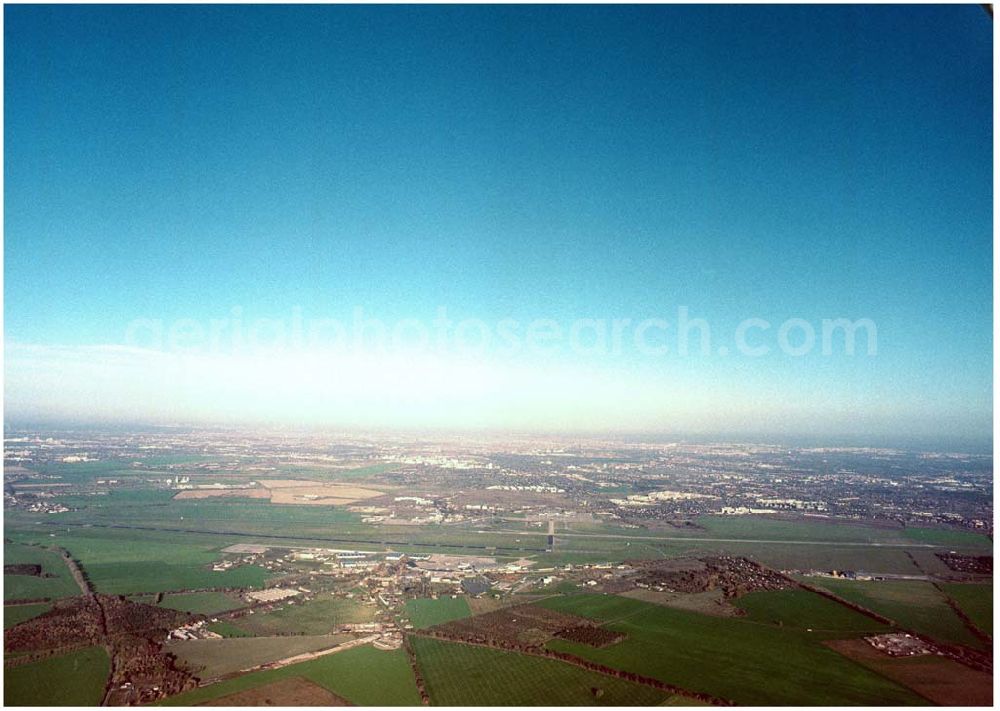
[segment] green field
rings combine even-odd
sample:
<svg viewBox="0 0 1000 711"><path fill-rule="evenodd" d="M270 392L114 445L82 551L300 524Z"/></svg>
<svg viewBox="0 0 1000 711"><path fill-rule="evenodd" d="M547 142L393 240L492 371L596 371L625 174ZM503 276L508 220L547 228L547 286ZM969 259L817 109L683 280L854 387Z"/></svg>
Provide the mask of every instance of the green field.
<svg viewBox="0 0 1000 711"><path fill-rule="evenodd" d="M730 543L725 545L724 551L734 555L745 555L780 570L856 570L887 574L913 574L918 573L904 548L884 547L811 545L799 545L740 543Z"/></svg>
<svg viewBox="0 0 1000 711"><path fill-rule="evenodd" d="M587 670L559 661L492 649L414 636L413 646L428 693L435 706L653 706L670 699L670 695L655 689Z"/></svg>
<svg viewBox="0 0 1000 711"><path fill-rule="evenodd" d="M447 596L442 596L437 599L418 599L408 600L405 606L406 614L415 628L422 629L453 620L467 617L472 615L466 598L461 596L454 598Z"/></svg>
<svg viewBox="0 0 1000 711"><path fill-rule="evenodd" d="M912 574L918 572L908 556L906 548L882 545L888 543L917 545L903 530L820 520L788 520L765 516L701 516L696 521L701 528L665 529L629 529L603 524L574 524L571 532L585 536L556 536L558 543L555 553L541 554L538 560L551 565L621 560L637 557L651 558L719 554L744 555L779 569L818 570L861 570L879 573ZM523 543L536 546L541 539L540 531L524 531ZM844 546L830 545L838 542L853 544ZM604 534L619 538L601 538Z"/></svg>
<svg viewBox="0 0 1000 711"><path fill-rule="evenodd" d="M967 550L992 551L992 543L989 538L984 535L968 531L928 528L912 528L906 528L904 532L907 538L923 543L945 546Z"/></svg>
<svg viewBox="0 0 1000 711"><path fill-rule="evenodd" d="M40 577L28 575L4 575L4 601L13 600L56 599L80 595L81 591L71 576L68 568L59 553L32 546L21 545L16 543L4 543L4 564L37 564L42 566L43 574L51 577Z"/></svg>
<svg viewBox="0 0 1000 711"><path fill-rule="evenodd" d="M32 467L33 470L43 474L59 476L65 482L76 482L85 481L97 477L105 477L112 474L119 475L133 474L130 465L131 459L127 461L122 459L105 460L68 463L55 461L39 463Z"/></svg>
<svg viewBox="0 0 1000 711"><path fill-rule="evenodd" d="M941 585L945 592L953 599L976 626L980 630L991 636L993 627L993 583L978 584L956 583Z"/></svg>
<svg viewBox="0 0 1000 711"><path fill-rule="evenodd" d="M351 635L298 635L279 637L253 637L185 640L170 643L166 649L196 669L200 678L209 679L237 672L248 668L294 656L299 654L327 649L352 639Z"/></svg>
<svg viewBox="0 0 1000 711"><path fill-rule="evenodd" d="M165 595L160 605L167 608L198 614L210 615L245 607L247 605L235 596L220 592L196 592L194 593L174 593Z"/></svg>
<svg viewBox="0 0 1000 711"><path fill-rule="evenodd" d="M820 631L843 632L879 632L887 630L886 626L843 605L806 590L786 590L753 592L734 600L733 604L747 613L746 620L768 624Z"/></svg>
<svg viewBox="0 0 1000 711"><path fill-rule="evenodd" d="M323 534L329 531L329 524L336 524L349 531L355 523L354 530L362 530L368 526L360 523L360 516L342 508L323 506L278 505L258 499L175 499L176 492L157 490L137 490L130 492L112 492L104 496L84 496L70 500L81 510L51 515L44 521L56 523L133 523L145 526L191 528L210 531L238 530L248 532L270 533Z"/></svg>
<svg viewBox="0 0 1000 711"><path fill-rule="evenodd" d="M541 587L537 592L544 592L545 594L566 593L571 593L579 591L581 585L571 580L557 580L549 585Z"/></svg>
<svg viewBox="0 0 1000 711"><path fill-rule="evenodd" d="M736 618L717 618L610 595L575 595L545 599L537 604L553 609L606 621L610 628L627 634L629 638L603 650L555 639L548 646L619 669L634 671L683 688L699 691L746 705L906 705L922 703L922 699L906 689L858 665L819 643L825 636L791 628L779 628Z"/></svg>
<svg viewBox="0 0 1000 711"><path fill-rule="evenodd" d="M212 571L210 565L221 558L219 542L211 543L202 542L197 537L173 534L172 539L165 535L156 538L142 535L135 531L76 528L67 531L54 528L45 532L56 535L44 537L50 544L64 547L78 560L97 591L114 594L124 594L221 587L261 587L271 574L264 569L254 566L244 566L220 572ZM80 593L74 584L71 590ZM5 588L5 595L12 594ZM27 576L4 576L18 578Z"/></svg>
<svg viewBox="0 0 1000 711"><path fill-rule="evenodd" d="M486 546L545 548L545 535L540 529L524 530L519 538L490 530L492 526L476 523L478 533L461 527L383 526L361 523L360 516L341 507L276 505L258 501L164 500L164 491L120 490L106 496L80 497L81 510L46 517L40 527L36 517L14 512L7 522L8 535L17 540L48 541L51 531L73 551L73 539L123 541L149 540L153 545L190 546L214 551L245 538L228 535L234 533L262 536L256 542L266 543L269 535L300 537L296 544L323 543L324 538L393 540L436 545L439 552L469 553L454 547L472 542ZM644 530L602 525L573 524L573 531L588 537L561 537L555 553L533 553L540 563L549 565L622 560L629 558L726 553L749 556L780 569L861 570L877 573L915 573L915 568L904 548L828 545L832 542L865 543L914 543L907 530L809 520L784 520L771 517L736 517L704 516L697 521L704 528ZM106 574L101 582L111 592L136 591L136 587ZM130 525L160 528L192 528L192 532L99 528L106 525ZM189 574L186 587L216 587L209 580ZM158 577L149 591L181 589ZM400 551L427 553L429 549L393 544ZM519 526L509 520L494 527L509 529ZM244 583L238 577L222 584L238 587ZM151 577L152 573L138 569L139 579ZM60 530L58 523L84 524ZM658 541L655 536L670 536L678 540ZM183 554L167 563L183 564ZM372 544L358 543L357 548L370 549ZM605 538L626 534L633 538ZM971 533L973 543L983 537Z"/></svg>
<svg viewBox="0 0 1000 711"><path fill-rule="evenodd" d="M207 625L208 630L220 635L225 638L231 638L252 637L252 633L226 620L223 620L218 622Z"/></svg>
<svg viewBox="0 0 1000 711"><path fill-rule="evenodd" d="M5 534L14 541L61 545L86 558L82 563L101 564L107 560L101 549L135 551L143 546L185 575L181 585L170 585L171 574L155 576L156 558L152 556L138 571L155 586L145 589L108 571L100 571L103 585L123 588L124 594L219 587L243 587L238 570L217 574L208 569L207 564L222 557L219 550L232 544L244 542L330 546L330 537L337 536L337 548L358 537L400 541L392 547L402 552L428 554L429 548L408 545L405 541L435 544L435 552L469 554L466 544L470 541L468 532L421 526L376 526L358 523L359 515L336 507L257 504L252 505L199 502L195 505L178 506L173 502L166 506L125 507L118 513L110 511L103 515L102 526L125 525L160 527L153 530L146 528L116 528L85 525L64 526L54 525L72 514L77 522L86 520L84 511L49 516L39 525L36 517L10 511L5 520ZM482 540L482 544L510 545L509 537L497 535ZM360 550L383 550L384 546L361 542L351 546ZM135 561L127 556L121 558L123 563L134 564L141 558L136 551ZM178 526L192 526L190 531L166 530ZM269 541L268 535L280 535L281 540ZM213 529L228 533L212 533Z"/></svg>
<svg viewBox="0 0 1000 711"><path fill-rule="evenodd" d="M306 602L295 602L273 611L240 618L238 626L258 635L279 635L324 634L334 630L341 624L370 622L374 620L376 609L375 605L367 605L356 599L337 598L330 594L324 594Z"/></svg>
<svg viewBox="0 0 1000 711"><path fill-rule="evenodd" d="M97 518L101 515L113 515L117 513L123 513L126 509L143 508L148 511L150 506L165 505L177 492L169 490L137 488L133 489L114 489L104 493L82 494L60 494L60 501L66 505L75 508L86 509L91 517ZM66 519L72 519L75 512L67 512L54 515Z"/></svg>
<svg viewBox="0 0 1000 711"><path fill-rule="evenodd" d="M288 677L303 677L320 685L356 705L379 706L420 706L420 700L407 656L403 650L383 651L366 645L278 669L255 672L187 692L160 702L164 705L191 706L222 697L235 692L257 687Z"/></svg>
<svg viewBox="0 0 1000 711"><path fill-rule="evenodd" d="M324 477L333 480L340 480L361 479L393 471L401 466L396 463L380 463L352 469L340 470L325 470L326 473Z"/></svg>
<svg viewBox="0 0 1000 711"><path fill-rule="evenodd" d="M15 625L43 614L51 609L51 605L43 603L31 604L7 606L4 607L4 630Z"/></svg>
<svg viewBox="0 0 1000 711"><path fill-rule="evenodd" d="M728 554L746 556L780 570L856 570L895 574L914 574L919 572L907 556L906 548L826 545L818 541L805 544L796 544L737 541L717 542L693 538L689 541L677 542L663 542L636 540L628 541L623 540L608 542L602 539L582 538L560 540L558 534L556 552L538 555L539 563L553 566L624 560L631 558L655 558Z"/></svg>
<svg viewBox="0 0 1000 711"><path fill-rule="evenodd" d="M812 578L813 583L845 599L860 605L892 620L903 628L915 631L943 641L981 648L982 643L965 625L947 603L945 598L930 582L902 580L868 581L856 581L824 578L820 579Z"/></svg>
<svg viewBox="0 0 1000 711"><path fill-rule="evenodd" d="M28 664L4 669L4 705L9 706L43 706L47 705L62 706L97 706L102 699L105 685L110 669L110 663L106 651L100 647L91 647L86 649Z"/></svg>
<svg viewBox="0 0 1000 711"><path fill-rule="evenodd" d="M905 542L901 529L885 528L811 519L787 520L764 516L701 516L696 521L706 531L694 531L693 536L698 537L731 538L756 540L834 542Z"/></svg>

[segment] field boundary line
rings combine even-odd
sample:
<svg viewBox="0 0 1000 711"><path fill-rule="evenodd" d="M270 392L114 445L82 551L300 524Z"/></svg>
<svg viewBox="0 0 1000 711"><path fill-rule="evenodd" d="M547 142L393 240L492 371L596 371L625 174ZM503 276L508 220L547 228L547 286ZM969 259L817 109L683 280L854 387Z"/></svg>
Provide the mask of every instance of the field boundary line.
<svg viewBox="0 0 1000 711"><path fill-rule="evenodd" d="M607 676L639 684L672 694L686 697L718 706L736 706L735 702L700 692L685 689L651 677L647 677L630 671L616 669L569 654L543 648L527 649L520 648L516 649L486 642L470 641L425 630L421 631L411 631L409 635L442 641L481 647L506 652L560 661L580 668Z"/></svg>
<svg viewBox="0 0 1000 711"><path fill-rule="evenodd" d="M821 588L814 588L806 584L801 584L805 588L877 620L883 621L896 631L908 634L923 641L940 652L944 656L977 671L982 671L992 674L993 670L993 663L992 644L988 648L989 652L983 652L964 646L935 639L926 634L917 632L862 606L845 599Z"/></svg>

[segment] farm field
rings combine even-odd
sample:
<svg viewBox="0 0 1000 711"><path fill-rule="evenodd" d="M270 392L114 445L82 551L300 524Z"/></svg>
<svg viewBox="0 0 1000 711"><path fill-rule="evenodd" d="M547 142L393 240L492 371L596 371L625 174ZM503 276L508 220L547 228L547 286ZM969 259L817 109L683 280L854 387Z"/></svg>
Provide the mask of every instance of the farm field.
<svg viewBox="0 0 1000 711"><path fill-rule="evenodd" d="M881 573L913 574L917 571L906 553L933 555L925 546L933 542L906 535L902 529L885 528L830 521L795 521L762 517L742 516L738 517L707 516L697 519L704 530L679 530L667 529L642 533L627 530L620 532L631 537L631 550L641 545L645 555L658 550L669 556L691 553L727 553L754 557L771 566L783 569L847 569ZM974 551L990 546L988 539L977 534L960 534L959 538L966 544L962 548ZM580 538L571 541L568 545L591 548L590 543L598 539ZM951 531L929 531L925 533L932 539L938 532L947 538ZM674 539L669 541L643 540L665 535Z"/></svg>
<svg viewBox="0 0 1000 711"><path fill-rule="evenodd" d="M291 533L308 535L312 533L321 533L333 524L346 530L364 530L368 525L360 523L360 517L344 508L328 505L304 507L296 504L283 504L276 501L222 501L209 499L198 501L172 501L162 512L162 522L167 523L178 515L200 528L230 530L234 527L251 532L270 533Z"/></svg>
<svg viewBox="0 0 1000 711"><path fill-rule="evenodd" d="M359 515L342 508L313 505L309 506L204 501L172 502L167 505L125 508L118 512L110 510L90 519L87 511L77 511L46 517L44 528L32 522L14 517L6 522L7 535L12 539L49 544L60 542L66 548L83 538L93 541L124 541L133 546L138 541L148 541L153 546L189 546L214 551L248 538L261 543L329 546L332 542L363 550L384 550L390 540L395 550L417 553L437 552L468 553L469 534L459 529L454 530L423 526L378 526L360 523ZM476 535L473 542L477 548L493 545L501 547L516 545L508 535ZM218 586L204 579L203 584L167 588L161 590ZM539 550L544 547L544 537L537 537L531 544ZM147 592L156 590L133 590L130 592Z"/></svg>
<svg viewBox="0 0 1000 711"><path fill-rule="evenodd" d="M275 504L302 505L337 506L352 504L365 499L381 496L384 492L352 485L293 480L261 480L262 484L269 489L271 502Z"/></svg>
<svg viewBox="0 0 1000 711"><path fill-rule="evenodd" d="M753 558L766 565L781 570L856 570L892 574L913 574L917 572L905 548L893 547L843 546L817 544L791 545L776 543L734 543L726 543L721 549L733 555L743 555Z"/></svg>
<svg viewBox="0 0 1000 711"><path fill-rule="evenodd" d="M165 595L160 605L172 609L199 614L209 615L246 607L246 604L233 595L220 592L195 592L193 593L173 593Z"/></svg>
<svg viewBox="0 0 1000 711"><path fill-rule="evenodd" d="M578 584L569 580L558 580L548 585L540 587L539 591L547 594L562 593L569 593L577 591L580 588Z"/></svg>
<svg viewBox="0 0 1000 711"><path fill-rule="evenodd" d="M244 690L204 703L203 706L298 706L345 706L350 704L318 684L301 677L294 677L279 680L254 688Z"/></svg>
<svg viewBox="0 0 1000 711"><path fill-rule="evenodd" d="M674 593L649 589L634 589L621 593L621 596L646 602L704 614L727 617L740 615L741 610L728 602L721 590L715 590L698 593Z"/></svg>
<svg viewBox="0 0 1000 711"><path fill-rule="evenodd" d="M138 489L114 489L98 495L78 494L74 495L68 494L61 497L62 501L73 508L86 509L90 515L126 514L128 510L142 509L148 512L151 506L162 505L169 501L175 494L173 490L168 490L137 488ZM73 511L56 515L61 517L72 518Z"/></svg>
<svg viewBox="0 0 1000 711"><path fill-rule="evenodd" d="M602 548L619 557L628 557L637 553L646 556L722 553L750 556L778 569L861 570L876 573L911 574L917 571L907 555L907 545L949 545L972 551L992 550L992 544L985 536L968 532L955 532L936 529L904 529L819 520L789 520L765 516L702 516L695 520L701 529L665 529L641 531L594 524L573 526L573 533L594 534L594 538L564 538L560 552L543 557L553 563L596 561L602 557L600 553L572 553L574 548L596 551ZM601 534L628 535L631 539L629 547L621 540L596 538ZM910 551L916 554L927 553L927 549L915 547ZM667 537L681 540L655 541L655 537ZM880 544L876 546L858 545L868 543ZM787 546L782 541L795 542Z"/></svg>
<svg viewBox="0 0 1000 711"><path fill-rule="evenodd" d="M296 602L270 612L241 617L236 624L241 628L260 636L276 635L326 634L336 630L341 624L370 622L374 620L376 609L375 605L366 605L357 600L340 598L326 593L306 602Z"/></svg>
<svg viewBox="0 0 1000 711"><path fill-rule="evenodd" d="M263 488L257 489L237 489L215 490L182 490L173 497L174 501L214 499L243 500L244 503L258 499L270 499L272 493L268 490Z"/></svg>
<svg viewBox="0 0 1000 711"><path fill-rule="evenodd" d="M992 542L986 536L969 531L959 531L934 528L921 528L907 527L904 532L907 538L917 542L951 547L957 549L972 551L992 551Z"/></svg>
<svg viewBox="0 0 1000 711"><path fill-rule="evenodd" d="M750 541L757 540L869 543L874 542L906 542L901 529L878 527L848 523L817 520L787 520L766 516L700 516L696 522L706 530L693 532L695 537L737 538Z"/></svg>
<svg viewBox="0 0 1000 711"><path fill-rule="evenodd" d="M164 501L148 501L135 492L135 499L123 502L119 505L107 505L103 497L82 497L79 510L51 515L46 521L47 525L56 527L60 524L131 524L160 528L190 528L209 531L243 531L248 533L310 535L329 534L331 523L344 532L370 531L371 527L360 523L360 516L340 507L284 505L261 500L239 499L196 499L190 500L170 498ZM161 494L165 492L147 492L151 494Z"/></svg>
<svg viewBox="0 0 1000 711"><path fill-rule="evenodd" d="M944 597L930 582L890 580L880 581L855 581L824 578L813 580L814 584L848 600L889 618L901 626L945 642L961 644L979 648L983 645L948 605Z"/></svg>
<svg viewBox="0 0 1000 711"><path fill-rule="evenodd" d="M633 671L685 688L733 701L742 705L853 705L857 704L898 705L918 704L922 700L912 692L848 660L821 644L823 635L789 628L782 629L734 618L713 617L609 595L578 595L548 598L536 604L556 610L605 621L611 629L628 635L627 639L602 650L560 640L549 642L549 647L621 669Z"/></svg>
<svg viewBox="0 0 1000 711"><path fill-rule="evenodd" d="M104 459L97 461L67 463L56 461L41 463L34 470L47 475L54 475L60 477L62 481L67 482L86 481L96 477L105 477L113 473L117 475L131 474L130 465L128 461L116 459Z"/></svg>
<svg viewBox="0 0 1000 711"><path fill-rule="evenodd" d="M37 564L41 566L44 577L28 575L4 575L4 600L18 600L55 599L74 596L80 594L80 589L71 577L69 570L59 553L32 546L21 545L16 543L4 543L4 564Z"/></svg>
<svg viewBox="0 0 1000 711"><path fill-rule="evenodd" d="M827 632L845 632L872 633L886 631L888 627L843 605L806 590L795 589L791 590L761 591L749 593L733 601L734 606L745 611L747 620L775 625Z"/></svg>
<svg viewBox="0 0 1000 711"><path fill-rule="evenodd" d="M36 617L50 610L52 606L44 603L36 604L12 605L4 606L3 616L4 630L19 623Z"/></svg>
<svg viewBox="0 0 1000 711"><path fill-rule="evenodd" d="M220 635L225 638L249 637L253 636L253 634L231 622L224 620L207 625L207 629Z"/></svg>
<svg viewBox="0 0 1000 711"><path fill-rule="evenodd" d="M334 470L331 474L331 478L340 479L346 479L365 478L394 471L400 467L395 463L379 463L372 465L350 469L342 470Z"/></svg>
<svg viewBox="0 0 1000 711"><path fill-rule="evenodd" d="M910 541L897 530L819 522L778 520L759 517L702 517L706 530L639 531L588 525L583 531L596 537L563 538L556 552L547 553L531 550L544 548L545 537L540 530L525 530L519 537L490 531L488 526L474 533L460 527L382 526L361 523L359 515L342 508L235 501L170 501L152 506L138 502L134 505L90 508L49 517L42 535L37 525L19 527L16 520L12 537L49 542L48 531L56 532L56 539L127 540L144 539L158 544L202 546L212 551L241 540L230 535L199 533L215 531L248 535L292 537L297 546L333 538L346 542L357 540L361 550L381 547L366 541L397 541L395 549L426 554L430 545L440 552L468 552L461 547L469 544L526 549L547 565L623 560L629 557L727 553L752 556L778 569L849 569L888 573L914 573L914 567L902 547L832 546L827 539L849 543ZM170 528L190 527L192 532L77 527L61 531L53 525L61 521ZM656 535L671 535L679 540L655 541ZM189 587L212 587L211 578ZM628 535L631 539L598 537L605 534ZM151 591L171 589L162 580ZM120 591L125 584L115 583L114 593ZM730 541L705 540L715 538L734 538ZM787 546L784 540L801 541ZM93 501L107 497L88 497Z"/></svg>
<svg viewBox="0 0 1000 711"><path fill-rule="evenodd" d="M110 671L110 662L104 649L98 646L85 649L27 664L4 669L4 706L46 706L93 706L99 704L102 699L105 683Z"/></svg>
<svg viewBox="0 0 1000 711"><path fill-rule="evenodd" d="M828 643L830 647L863 665L910 688L933 703L946 706L992 706L992 679L990 675L976 671L955 661L937 655L895 658L883 654L861 640L835 640Z"/></svg>
<svg viewBox="0 0 1000 711"><path fill-rule="evenodd" d="M951 584L941 584L944 591L954 600L980 631L992 636L993 626L993 583L953 583Z"/></svg>
<svg viewBox="0 0 1000 711"><path fill-rule="evenodd" d="M420 699L409 662L404 650L384 651L365 645L279 669L259 671L223 681L166 699L160 704L170 706L186 706L200 704L238 692L261 687L283 679L300 677L311 681L355 705L384 706L419 706ZM372 684L371 679L378 679L380 683Z"/></svg>
<svg viewBox="0 0 1000 711"><path fill-rule="evenodd" d="M297 635L281 637L255 637L183 640L169 643L167 649L193 668L198 669L197 675L203 679L214 678L304 653L327 649L352 639L351 635Z"/></svg>
<svg viewBox="0 0 1000 711"><path fill-rule="evenodd" d="M47 539L50 543L64 547L78 560L97 591L112 594L123 594L220 587L262 587L270 574L261 567L243 566L220 572L213 572L210 567L211 563L220 559L219 546L174 534L172 541L122 535L128 531L115 531L116 535L92 536L88 529L76 529L69 531L52 531L56 536ZM73 591L66 594L78 594L79 590L67 575L67 583L73 585Z"/></svg>
<svg viewBox="0 0 1000 711"><path fill-rule="evenodd" d="M916 568L928 575L948 578L954 573L937 555L942 549L911 549L907 551L913 559ZM977 551L976 554L981 554L983 551Z"/></svg>
<svg viewBox="0 0 1000 711"><path fill-rule="evenodd" d="M516 653L414 636L412 641L420 669L433 704L443 706L506 706L529 705L560 706L646 706L657 705L669 699L670 695L655 689L580 668L564 662Z"/></svg>
<svg viewBox="0 0 1000 711"><path fill-rule="evenodd" d="M450 445L334 443L318 436L308 457L285 438L270 445L211 432L197 438L197 448L247 453L243 461L223 454L209 466L148 469L141 449L114 485L80 469L72 486L58 480L40 485L21 472L25 492L5 520L6 547L53 572L26 584L65 585L75 601L46 600L6 609L5 626L49 609L68 610L8 631L14 649L43 649L64 637L95 645L139 624L110 664L112 701L173 704L418 705L425 690L432 705L696 705L696 699L636 683L640 676L655 678L700 697L741 705L836 706L981 702L990 683L945 659L898 659L869 654L862 637L892 627L814 592L789 587L772 569L818 586L843 586L861 604L931 636L984 648L967 617L992 630L989 576L954 568L985 569L983 562L938 555L950 549L985 552L979 536L906 530L893 519L836 519L790 512L766 516L715 516L719 502L694 495L680 508L669 501L643 507L608 499L605 483L636 493L684 490L706 491L704 478L687 464L703 458L710 472L750 466L754 471L799 471L792 452L755 448L717 459L716 449L638 448L622 468L612 467L603 442L585 457L563 442L543 446L530 440L499 452L489 440L450 453ZM845 482L821 484L826 492L882 507L882 496L845 468ZM344 650L342 624L384 622L386 637L376 644ZM185 620L179 611L221 620L207 625L213 639L164 639ZM83 600L60 551L68 551L105 604ZM620 677L529 653L542 647L611 667ZM248 483L286 493L289 504L248 497L246 489L197 488ZM298 588L298 596L247 604L247 588ZM867 585L813 575L828 570L850 570L890 579ZM373 450L393 459L395 471L351 472ZM443 578L487 579L494 593L474 598ZM806 471L826 471L825 453L812 453ZM290 657L310 660L279 669L261 668ZM552 473L553 487L530 485L542 472ZM39 458L64 456L39 440ZM981 513L985 506L956 499L962 511ZM403 649L386 651L402 632L410 637ZM549 516L554 522L553 551L546 550ZM984 463L970 486L978 487L989 474ZM429 553L456 553L467 559L435 559ZM602 502L599 509L574 505L584 498ZM783 488L765 480L738 486ZM52 503L65 503L69 510L47 513ZM560 563L602 563L592 570ZM920 487L897 491L904 502ZM179 693L199 681L207 686Z"/></svg>
<svg viewBox="0 0 1000 711"><path fill-rule="evenodd" d="M447 596L441 596L437 600L429 599L418 599L408 600L405 607L407 615L415 628L422 629L446 622L467 617L472 614L465 596L454 598Z"/></svg>
<svg viewBox="0 0 1000 711"><path fill-rule="evenodd" d="M320 467L312 466L285 466L280 470L286 475L311 479L321 479L333 481L363 479L393 471L399 468L398 463L386 462L351 468Z"/></svg>

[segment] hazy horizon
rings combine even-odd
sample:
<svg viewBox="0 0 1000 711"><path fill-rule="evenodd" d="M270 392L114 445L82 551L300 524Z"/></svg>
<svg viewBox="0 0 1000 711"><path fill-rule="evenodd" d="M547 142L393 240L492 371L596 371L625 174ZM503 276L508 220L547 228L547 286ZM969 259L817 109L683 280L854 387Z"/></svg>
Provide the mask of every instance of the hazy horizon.
<svg viewBox="0 0 1000 711"><path fill-rule="evenodd" d="M416 441L536 440L570 444L600 441L656 445L669 443L780 446L795 448L894 449L906 451L949 452L975 455L992 454L993 437L915 435L903 432L880 435L853 433L776 433L761 431L717 431L543 430L527 430L475 427L462 428L329 426L272 422L162 422L136 421L22 420L12 421L8 419L4 424L5 435L75 433L155 433L159 432L244 434L260 437L279 435L337 439L342 438L374 439L393 438Z"/></svg>
<svg viewBox="0 0 1000 711"><path fill-rule="evenodd" d="M747 432L771 437L992 441L992 27L979 6L919 7L198 7L7 6L5 10L5 408L8 421L282 424L288 426L549 432Z"/></svg>

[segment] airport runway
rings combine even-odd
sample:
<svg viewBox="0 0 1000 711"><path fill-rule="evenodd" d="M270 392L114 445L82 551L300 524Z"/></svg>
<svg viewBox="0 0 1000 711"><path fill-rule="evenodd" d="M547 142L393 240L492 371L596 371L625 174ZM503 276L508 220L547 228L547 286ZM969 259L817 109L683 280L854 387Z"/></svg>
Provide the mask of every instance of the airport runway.
<svg viewBox="0 0 1000 711"><path fill-rule="evenodd" d="M788 540L733 538L718 538L694 536L632 536L625 534L616 534L556 532L555 536L556 540L575 537L589 539L620 539L643 542L657 541L668 542L703 542L808 545L847 547L910 548L948 548L948 546L920 543L852 542ZM479 529L475 533L526 536L545 536L547 533L530 531L514 531L502 529L488 531Z"/></svg>
<svg viewBox="0 0 1000 711"><path fill-rule="evenodd" d="M540 548L505 546L491 546L479 544L442 542L425 542L352 538L339 538L319 536L301 536L233 531L186 528L144 526L120 524L106 524L71 522L46 522L42 525L58 527L98 528L197 534L275 540L315 541L329 543L363 544L384 546L467 549L480 551L487 550L493 552L499 551L532 552L542 553L547 552L545 548Z"/></svg>

